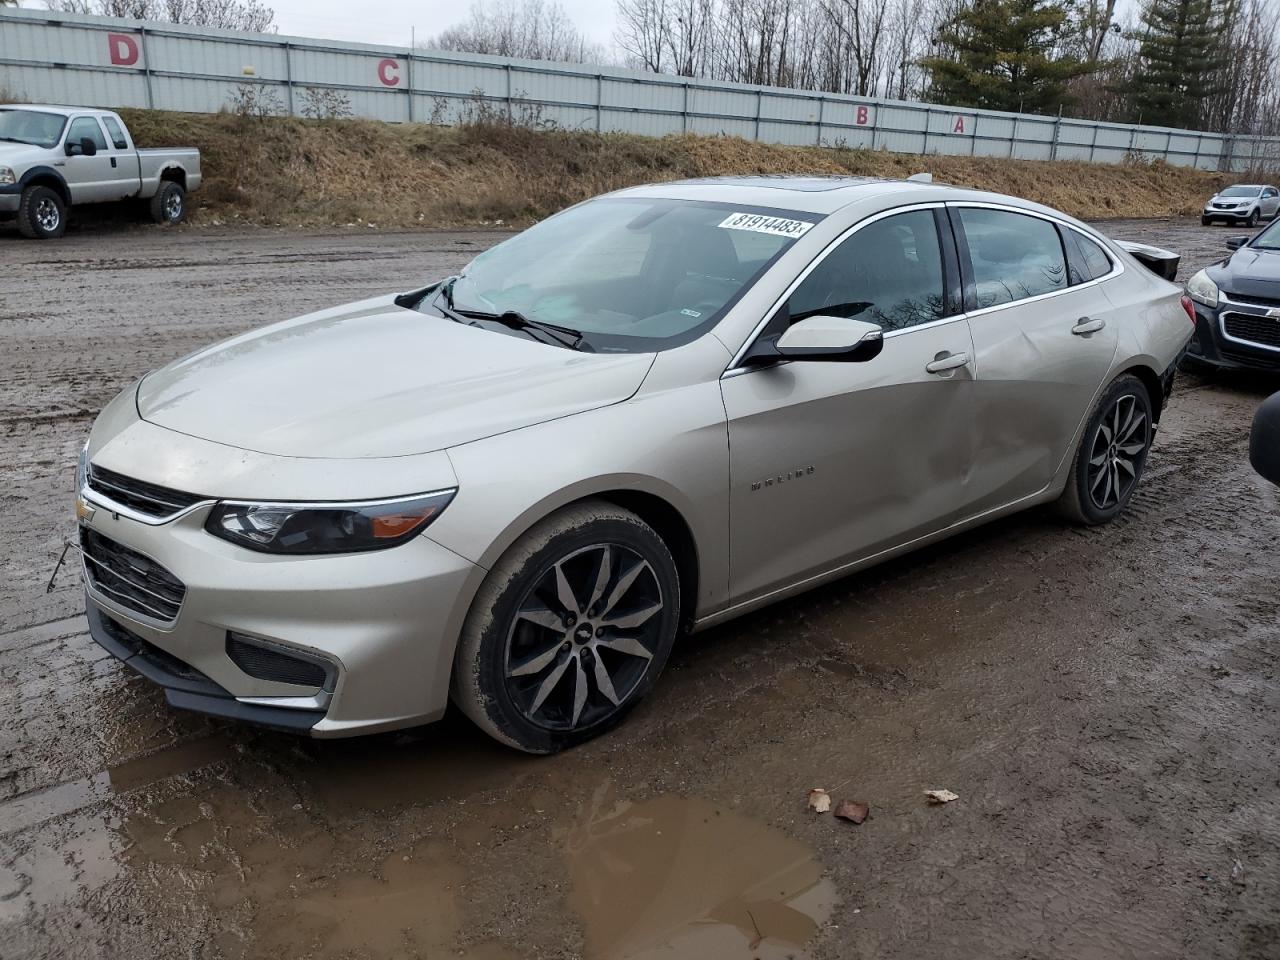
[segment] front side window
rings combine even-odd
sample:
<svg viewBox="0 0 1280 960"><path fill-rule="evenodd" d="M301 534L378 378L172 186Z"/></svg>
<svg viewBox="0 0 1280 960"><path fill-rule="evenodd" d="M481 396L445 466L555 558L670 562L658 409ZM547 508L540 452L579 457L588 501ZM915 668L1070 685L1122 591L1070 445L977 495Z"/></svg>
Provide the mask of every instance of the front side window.
<svg viewBox="0 0 1280 960"><path fill-rule="evenodd" d="M92 140L99 151L107 150L107 143L102 133L100 125L95 119L88 117L80 117L72 121L67 138L68 144L79 144L81 140L86 138Z"/></svg>
<svg viewBox="0 0 1280 960"><path fill-rule="evenodd" d="M115 149L120 150L127 149L128 144L121 125L112 117L108 116L103 118L105 124Z"/></svg>
<svg viewBox="0 0 1280 960"><path fill-rule="evenodd" d="M1056 227L1049 221L1032 216L982 208L960 208L958 212L971 261L976 307L981 309L1065 289L1068 281L1064 250Z"/></svg>
<svg viewBox="0 0 1280 960"><path fill-rule="evenodd" d="M579 330L590 349L611 352L649 352L686 343L710 329L751 285L791 245L823 217L810 213L687 200L613 197L589 201L553 217L480 255L466 268L450 289L454 309L466 315L497 317L513 311L531 320Z"/></svg>
<svg viewBox="0 0 1280 960"><path fill-rule="evenodd" d="M9 108L0 109L0 141L24 143L46 148L53 148L59 141L66 122L65 117L55 114L39 111Z"/></svg>
<svg viewBox="0 0 1280 960"><path fill-rule="evenodd" d="M791 294L787 306L791 323L816 315L847 317L879 324L886 332L910 327L942 318L945 314L944 275L939 239L932 210L918 210L886 217L857 230L824 258Z"/></svg>

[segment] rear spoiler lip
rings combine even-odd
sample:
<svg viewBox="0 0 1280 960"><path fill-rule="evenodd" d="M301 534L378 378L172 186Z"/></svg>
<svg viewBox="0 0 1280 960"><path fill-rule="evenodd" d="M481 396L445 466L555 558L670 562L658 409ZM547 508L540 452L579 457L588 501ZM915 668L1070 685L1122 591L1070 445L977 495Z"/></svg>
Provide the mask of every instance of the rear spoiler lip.
<svg viewBox="0 0 1280 960"><path fill-rule="evenodd" d="M1165 280L1172 282L1176 279L1181 255L1168 250L1147 244L1124 241L1113 241L1122 249L1131 255L1150 271Z"/></svg>

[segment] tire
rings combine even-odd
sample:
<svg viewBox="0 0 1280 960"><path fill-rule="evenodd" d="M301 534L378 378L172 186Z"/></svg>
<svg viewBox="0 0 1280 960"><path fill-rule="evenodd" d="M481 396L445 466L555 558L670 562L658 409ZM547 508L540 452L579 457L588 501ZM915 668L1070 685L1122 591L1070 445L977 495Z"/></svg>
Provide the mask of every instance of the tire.
<svg viewBox="0 0 1280 960"><path fill-rule="evenodd" d="M1212 220L1210 218L1202 216L1201 221L1202 226L1209 226L1212 224Z"/></svg>
<svg viewBox="0 0 1280 960"><path fill-rule="evenodd" d="M1151 399L1144 384L1135 376L1126 373L1113 381L1097 401L1090 415L1073 462L1066 487L1058 503L1060 511L1067 519L1079 524L1091 526L1110 522L1124 510L1141 478L1153 436L1153 412ZM1110 438L1118 431L1121 442L1115 443ZM1098 464L1099 457L1107 458Z"/></svg>
<svg viewBox="0 0 1280 960"><path fill-rule="evenodd" d="M154 222L163 225L177 224L183 222L186 216L185 191L181 185L172 181L164 181L155 195L151 198L149 212Z"/></svg>
<svg viewBox="0 0 1280 960"><path fill-rule="evenodd" d="M1253 228L1258 226L1260 218L1258 210L1256 209L1251 212L1246 221L1248 227Z"/></svg>
<svg viewBox="0 0 1280 960"><path fill-rule="evenodd" d="M28 188L22 195L19 211L17 217L19 229L22 235L30 239L46 240L60 238L66 231L66 206L60 194L51 188L37 185Z"/></svg>
<svg viewBox="0 0 1280 960"><path fill-rule="evenodd" d="M676 563L662 539L635 514L602 501L587 501L567 508L540 522L508 549L484 580L466 619L454 664L450 695L456 705L479 727L500 742L531 754L550 754L582 743L612 728L650 691L668 658L680 624L681 601Z"/></svg>

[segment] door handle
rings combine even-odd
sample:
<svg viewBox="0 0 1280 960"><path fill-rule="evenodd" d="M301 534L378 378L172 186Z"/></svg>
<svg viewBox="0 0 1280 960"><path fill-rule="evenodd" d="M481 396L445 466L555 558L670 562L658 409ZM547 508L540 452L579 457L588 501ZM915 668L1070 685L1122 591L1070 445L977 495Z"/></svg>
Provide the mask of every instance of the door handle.
<svg viewBox="0 0 1280 960"><path fill-rule="evenodd" d="M1105 320L1101 318L1094 318L1084 317L1079 319L1072 329L1072 333L1076 335L1081 336L1097 332L1101 330L1105 327Z"/></svg>
<svg viewBox="0 0 1280 960"><path fill-rule="evenodd" d="M943 373L967 365L970 359L968 353L960 352L939 357L926 364L925 368L928 373L934 374Z"/></svg>

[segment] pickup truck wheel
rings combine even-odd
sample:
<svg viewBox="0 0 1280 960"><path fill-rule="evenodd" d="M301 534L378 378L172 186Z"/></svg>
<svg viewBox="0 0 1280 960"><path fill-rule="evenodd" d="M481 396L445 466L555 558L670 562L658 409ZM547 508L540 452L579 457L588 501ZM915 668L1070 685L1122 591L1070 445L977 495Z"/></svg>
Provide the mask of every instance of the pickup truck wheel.
<svg viewBox="0 0 1280 960"><path fill-rule="evenodd" d="M186 211L185 200L185 191L181 185L172 181L165 181L150 202L150 213L153 220L159 224L174 224L181 223L185 218Z"/></svg>
<svg viewBox="0 0 1280 960"><path fill-rule="evenodd" d="M62 198L56 191L44 186L31 186L23 193L18 214L18 226L23 236L32 239L54 239L62 236L66 227L66 209Z"/></svg>

